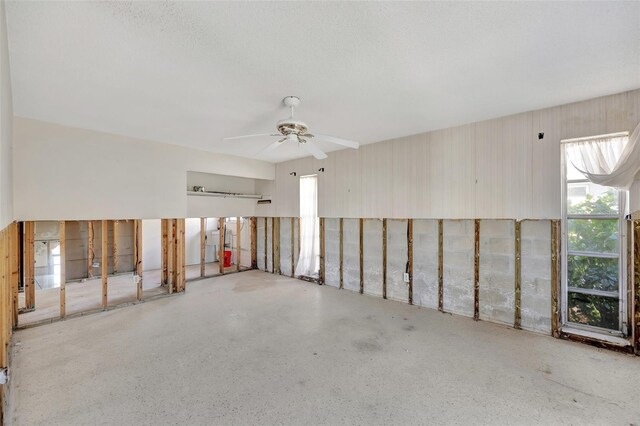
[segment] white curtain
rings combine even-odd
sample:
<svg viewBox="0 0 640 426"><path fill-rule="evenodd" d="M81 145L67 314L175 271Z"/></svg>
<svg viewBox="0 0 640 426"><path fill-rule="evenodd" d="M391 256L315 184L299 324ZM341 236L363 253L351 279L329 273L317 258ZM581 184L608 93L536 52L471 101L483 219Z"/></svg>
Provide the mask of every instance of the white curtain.
<svg viewBox="0 0 640 426"><path fill-rule="evenodd" d="M567 157L578 171L584 174L588 180L599 185L628 190L635 180L640 179L640 123L628 138L624 136L615 136L596 138L567 144L566 149Z"/></svg>
<svg viewBox="0 0 640 426"><path fill-rule="evenodd" d="M300 194L301 236L299 260L295 272L295 276L301 276L318 277L319 265L319 222L317 214L317 176L306 176L300 178Z"/></svg>

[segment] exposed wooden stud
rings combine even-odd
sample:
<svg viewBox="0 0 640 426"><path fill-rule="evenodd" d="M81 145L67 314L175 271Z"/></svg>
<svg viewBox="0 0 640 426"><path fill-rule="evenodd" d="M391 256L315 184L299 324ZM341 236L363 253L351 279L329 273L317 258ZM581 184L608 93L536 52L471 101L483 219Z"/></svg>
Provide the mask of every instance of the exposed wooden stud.
<svg viewBox="0 0 640 426"><path fill-rule="evenodd" d="M12 317L11 308L12 304L11 297L11 254L12 250L11 237L11 227L15 224L11 224L3 231L4 249L4 260L3 271L4 279L1 287L2 289L2 309L0 310L2 313L2 328L4 332L4 344L2 348L6 355L6 361L8 362L11 339L12 326L11 328Z"/></svg>
<svg viewBox="0 0 640 426"><path fill-rule="evenodd" d="M143 295L143 265L142 261L143 245L142 224L142 220L134 220L134 249L136 261L134 268L135 274L137 277L137 300L141 302Z"/></svg>
<svg viewBox="0 0 640 426"><path fill-rule="evenodd" d="M257 269L257 217L250 217L250 228L251 250L251 269Z"/></svg>
<svg viewBox="0 0 640 426"><path fill-rule="evenodd" d="M474 320L479 320L479 270L480 252L479 254L480 246L480 219L475 219L475 229L474 236L475 234L474 265Z"/></svg>
<svg viewBox="0 0 640 426"><path fill-rule="evenodd" d="M515 222L515 298L514 321L514 328L521 329L521 258L521 221L517 220Z"/></svg>
<svg viewBox="0 0 640 426"><path fill-rule="evenodd" d="M387 219L385 218L383 219L382 238L382 267L383 283L382 281L383 289L383 299L387 299Z"/></svg>
<svg viewBox="0 0 640 426"><path fill-rule="evenodd" d="M292 279L295 275L295 222L295 218L291 216L291 271L291 275Z"/></svg>
<svg viewBox="0 0 640 426"><path fill-rule="evenodd" d="M181 273L181 278L180 287L182 292L186 291L186 219L183 218L179 220L181 224L181 250L180 254L181 258L181 267L180 271Z"/></svg>
<svg viewBox="0 0 640 426"><path fill-rule="evenodd" d="M102 309L107 309L108 303L108 257L107 246L108 220L101 220L101 270L102 292Z"/></svg>
<svg viewBox="0 0 640 426"><path fill-rule="evenodd" d="M633 339L635 326L635 310L634 295L636 294L634 291L635 285L634 266L635 260L633 256L634 254L634 220L626 220L627 250L627 260L626 264L627 282L627 324L629 324L629 330L632 337L632 345L635 340Z"/></svg>
<svg viewBox="0 0 640 426"><path fill-rule="evenodd" d="M59 221L59 239L60 261L60 318L66 318L66 221Z"/></svg>
<svg viewBox="0 0 640 426"><path fill-rule="evenodd" d="M168 284L168 219L162 219L161 222L161 284L166 285Z"/></svg>
<svg viewBox="0 0 640 426"><path fill-rule="evenodd" d="M168 280L169 292L172 293L176 291L176 260L175 255L176 251L175 247L176 243L176 219L169 219L167 227L168 227L167 252L167 258Z"/></svg>
<svg viewBox="0 0 640 426"><path fill-rule="evenodd" d="M93 221L88 221L87 224L87 278L93 278L93 264L95 259L94 240L94 226Z"/></svg>
<svg viewBox="0 0 640 426"><path fill-rule="evenodd" d="M340 217L339 222L339 288L342 289L344 288L344 278L343 267L344 261L343 263L344 253L343 246L344 224L344 219Z"/></svg>
<svg viewBox="0 0 640 426"><path fill-rule="evenodd" d="M444 272L443 263L443 220L439 218L438 223L438 310L443 312L443 270Z"/></svg>
<svg viewBox="0 0 640 426"><path fill-rule="evenodd" d="M275 251L275 228L276 226L274 222L275 222L275 218L271 216L271 256L272 266L271 273L275 273L276 272Z"/></svg>
<svg viewBox="0 0 640 426"><path fill-rule="evenodd" d="M268 219L266 216L264 219L264 261L265 271L269 272L268 271Z"/></svg>
<svg viewBox="0 0 640 426"><path fill-rule="evenodd" d="M359 222L359 274L360 288L359 290L360 294L364 294L364 271L363 266L364 262L363 260L364 242L363 237L364 219L360 217Z"/></svg>
<svg viewBox="0 0 640 426"><path fill-rule="evenodd" d="M551 223L551 332L553 337L560 337L560 329L559 325L560 321L559 302L560 280L560 220L552 220Z"/></svg>
<svg viewBox="0 0 640 426"><path fill-rule="evenodd" d="M224 253L225 249L224 245L225 241L225 218L220 216L219 221L219 255L218 253L219 261L219 273L224 275Z"/></svg>
<svg viewBox="0 0 640 426"><path fill-rule="evenodd" d="M236 270L240 272L241 266L241 240L242 218L237 216L236 221Z"/></svg>
<svg viewBox="0 0 640 426"><path fill-rule="evenodd" d="M200 218L200 277L203 278L205 277L205 270L206 236L206 218Z"/></svg>
<svg viewBox="0 0 640 426"><path fill-rule="evenodd" d="M114 276L117 273L118 269L118 229L119 221L114 219L113 224L113 240L112 251L113 249L112 256L113 272Z"/></svg>
<svg viewBox="0 0 640 426"><path fill-rule="evenodd" d="M19 230L20 226L18 223L13 223L10 227L10 244L9 248L10 252L10 266L11 270L10 280L11 302L11 307L12 327L16 327L18 324L19 302L18 298L20 277L20 258L19 254L20 246L20 234Z"/></svg>
<svg viewBox="0 0 640 426"><path fill-rule="evenodd" d="M273 267L273 274L281 274L280 249L280 227L281 217L273 217L272 220L272 245Z"/></svg>
<svg viewBox="0 0 640 426"><path fill-rule="evenodd" d="M179 219L175 219L176 228L175 237L176 235L175 251L176 267L175 292L183 292L185 289L186 276L185 278L185 221L184 217Z"/></svg>
<svg viewBox="0 0 640 426"><path fill-rule="evenodd" d="M320 257L319 273L320 277L320 284L325 284L325 218L320 218L319 223Z"/></svg>
<svg viewBox="0 0 640 426"><path fill-rule="evenodd" d="M24 273L24 258L25 254L24 243L24 222L18 222L18 235L16 243L18 247L18 289L22 288L24 291L24 280L25 282ZM18 295L15 295L16 299L18 298Z"/></svg>
<svg viewBox="0 0 640 426"><path fill-rule="evenodd" d="M3 275L5 276L2 285L2 316L1 320L3 324L4 336L4 344L3 348L7 353L7 361L8 361L11 339L11 333L12 329L11 325L12 319L11 308L12 304L11 297L11 253L12 249L11 238L11 226L14 224L10 224L4 231L4 256Z"/></svg>
<svg viewBox="0 0 640 426"><path fill-rule="evenodd" d="M408 254L408 272L409 276L408 291L408 302L411 306L413 303L413 219L408 219L407 226L407 232Z"/></svg>
<svg viewBox="0 0 640 426"><path fill-rule="evenodd" d="M35 264L34 249L35 227L35 222L30 221L25 222L24 237L24 245L25 255L24 259L25 277L25 310L31 310L35 309Z"/></svg>
<svg viewBox="0 0 640 426"><path fill-rule="evenodd" d="M4 368L8 367L8 354L10 339L11 328L9 326L10 321L9 310L9 266L10 262L9 257L10 246L9 241L9 237L7 229L0 231L0 367ZM0 388L0 396L2 396L2 403L4 403L4 393L5 385ZM2 412L2 407L0 407L0 415Z"/></svg>
<svg viewBox="0 0 640 426"><path fill-rule="evenodd" d="M640 355L640 220L633 220L633 247L634 245L633 254L633 276L634 298L632 299L633 311L633 336L634 348L636 355Z"/></svg>
<svg viewBox="0 0 640 426"><path fill-rule="evenodd" d="M138 236L137 235L137 224L135 220L133 222L133 237L132 235L133 243L133 249L132 253L133 263L133 273L135 274L136 269L136 265L138 261L138 253L136 249Z"/></svg>
<svg viewBox="0 0 640 426"><path fill-rule="evenodd" d="M173 272L174 292L180 292L181 285L180 278L180 260L181 254L179 245L180 231L179 219L173 219L173 229L174 247L173 254Z"/></svg>

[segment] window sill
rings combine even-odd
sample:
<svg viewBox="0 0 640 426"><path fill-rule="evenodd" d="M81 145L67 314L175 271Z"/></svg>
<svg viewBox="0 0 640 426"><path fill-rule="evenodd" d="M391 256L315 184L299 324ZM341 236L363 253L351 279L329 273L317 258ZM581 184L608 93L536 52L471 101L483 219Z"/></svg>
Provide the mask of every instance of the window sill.
<svg viewBox="0 0 640 426"><path fill-rule="evenodd" d="M568 326L563 326L561 329L562 334L571 340L583 341L586 343L591 343L600 346L600 344L604 346L612 346L624 350L633 348L629 339L621 337L594 332Z"/></svg>

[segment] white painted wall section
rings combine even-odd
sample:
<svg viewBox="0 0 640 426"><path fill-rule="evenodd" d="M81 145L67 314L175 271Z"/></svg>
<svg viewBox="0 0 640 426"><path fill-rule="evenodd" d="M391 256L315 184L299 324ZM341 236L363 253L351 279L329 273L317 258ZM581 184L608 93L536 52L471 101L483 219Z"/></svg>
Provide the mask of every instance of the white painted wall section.
<svg viewBox="0 0 640 426"><path fill-rule="evenodd" d="M12 140L13 134L13 106L11 80L9 61L7 32L5 12L5 4L4 0L0 0L0 229L4 228L13 221L14 217L13 184L13 144Z"/></svg>
<svg viewBox="0 0 640 426"><path fill-rule="evenodd" d="M16 117L14 121L15 216L21 220L124 219L128 218L145 219L157 218L222 216L217 210L229 216L250 215L254 213L255 200L224 199L209 197L187 197L187 170L255 179L274 179L275 165L266 162L210 153L166 144L69 127Z"/></svg>

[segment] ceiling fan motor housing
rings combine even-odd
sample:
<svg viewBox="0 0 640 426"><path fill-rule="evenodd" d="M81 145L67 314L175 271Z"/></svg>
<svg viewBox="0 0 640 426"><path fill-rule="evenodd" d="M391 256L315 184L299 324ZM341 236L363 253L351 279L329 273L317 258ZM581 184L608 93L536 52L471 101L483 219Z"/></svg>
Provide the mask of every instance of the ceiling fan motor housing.
<svg viewBox="0 0 640 426"><path fill-rule="evenodd" d="M304 135L308 130L308 126L304 122L290 118L281 120L277 123L277 130L283 135L287 135L292 133L299 135Z"/></svg>
<svg viewBox="0 0 640 426"><path fill-rule="evenodd" d="M290 109L290 117L277 122L276 127L279 134L262 134L232 137L224 139L235 139L251 137L264 137L268 136L272 137L277 136L279 139L262 151L269 151L279 146L285 142L290 142L297 143L302 146L316 158L321 159L327 158L327 155L313 143L307 143L312 138L317 137L312 134L308 133L308 126L303 122L294 118L294 110L300 103L300 98L293 96L288 96L283 99L283 104ZM336 144L356 149L360 146L355 142L326 135L318 135L320 138ZM280 134L285 137L280 138Z"/></svg>

